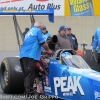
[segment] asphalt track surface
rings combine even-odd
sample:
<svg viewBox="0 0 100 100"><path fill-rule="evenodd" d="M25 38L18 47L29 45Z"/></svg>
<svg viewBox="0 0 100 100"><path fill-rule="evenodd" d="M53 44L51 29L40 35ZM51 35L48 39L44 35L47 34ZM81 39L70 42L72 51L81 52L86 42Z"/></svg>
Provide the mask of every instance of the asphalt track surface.
<svg viewBox="0 0 100 100"><path fill-rule="evenodd" d="M30 100L30 99L27 99L23 97L26 97L22 94L9 94L11 95L7 94L4 94L1 88L1 85L0 87L0 100ZM9 57L19 56L19 52L0 52L0 64L4 58ZM48 100L50 99L45 96L41 96L39 97L40 99L37 98L37 96L32 97L35 99L31 99L32 100ZM97 67L95 67L91 69L98 70ZM43 99L46 98L48 99Z"/></svg>

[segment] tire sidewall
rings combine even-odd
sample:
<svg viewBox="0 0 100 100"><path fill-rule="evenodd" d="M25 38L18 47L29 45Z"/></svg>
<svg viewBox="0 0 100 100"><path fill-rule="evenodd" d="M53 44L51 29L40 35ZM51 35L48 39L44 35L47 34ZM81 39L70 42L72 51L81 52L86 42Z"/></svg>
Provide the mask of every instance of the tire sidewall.
<svg viewBox="0 0 100 100"><path fill-rule="evenodd" d="M6 93L8 92L10 87L11 75L10 76L11 72L10 74L11 68L9 68L10 66L6 57L2 62L0 68L0 78L1 86L2 90ZM6 81L4 81L4 71L7 71L5 72L6 74L5 73Z"/></svg>

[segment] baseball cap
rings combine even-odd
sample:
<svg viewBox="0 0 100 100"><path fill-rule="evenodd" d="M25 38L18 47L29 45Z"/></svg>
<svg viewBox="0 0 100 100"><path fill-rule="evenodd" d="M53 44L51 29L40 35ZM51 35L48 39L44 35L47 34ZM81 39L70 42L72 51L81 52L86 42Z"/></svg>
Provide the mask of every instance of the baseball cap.
<svg viewBox="0 0 100 100"><path fill-rule="evenodd" d="M43 29L46 29L46 26L43 26Z"/></svg>
<svg viewBox="0 0 100 100"><path fill-rule="evenodd" d="M71 27L67 27L67 30L71 30Z"/></svg>
<svg viewBox="0 0 100 100"><path fill-rule="evenodd" d="M64 26L60 26L59 30L66 30L68 29Z"/></svg>

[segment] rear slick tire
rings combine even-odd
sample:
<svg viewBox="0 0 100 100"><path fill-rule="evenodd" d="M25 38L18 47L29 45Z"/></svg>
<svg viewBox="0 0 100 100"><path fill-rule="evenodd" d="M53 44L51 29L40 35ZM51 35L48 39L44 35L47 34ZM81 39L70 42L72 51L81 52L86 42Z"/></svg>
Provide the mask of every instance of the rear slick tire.
<svg viewBox="0 0 100 100"><path fill-rule="evenodd" d="M18 93L19 94L24 92L24 78L22 72L20 63L18 58L16 57L8 57L10 58L5 58L2 62L0 68L0 76L1 88L4 93L9 94L13 94Z"/></svg>

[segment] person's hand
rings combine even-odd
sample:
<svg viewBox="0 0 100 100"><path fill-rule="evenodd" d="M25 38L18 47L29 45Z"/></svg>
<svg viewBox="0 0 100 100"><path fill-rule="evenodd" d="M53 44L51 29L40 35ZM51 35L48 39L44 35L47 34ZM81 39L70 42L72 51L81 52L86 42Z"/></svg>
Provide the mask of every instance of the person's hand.
<svg viewBox="0 0 100 100"><path fill-rule="evenodd" d="M47 52L50 56L53 56L53 52L49 49Z"/></svg>
<svg viewBox="0 0 100 100"><path fill-rule="evenodd" d="M42 50L42 53L43 55L48 53L47 52L46 50Z"/></svg>

